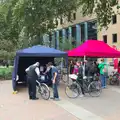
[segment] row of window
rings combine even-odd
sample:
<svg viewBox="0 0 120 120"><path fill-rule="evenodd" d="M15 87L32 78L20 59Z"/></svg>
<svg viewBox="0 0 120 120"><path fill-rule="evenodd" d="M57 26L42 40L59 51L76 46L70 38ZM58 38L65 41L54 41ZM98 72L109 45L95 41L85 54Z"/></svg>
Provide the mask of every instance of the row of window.
<svg viewBox="0 0 120 120"><path fill-rule="evenodd" d="M71 14L70 12L68 15L67 21L68 20L69 23L71 19L74 20L76 20L76 13ZM116 24L117 22L117 15L113 15L112 18L112 24ZM60 23L62 25L64 23L63 18L61 16ZM57 19L56 21L56 25L58 25L59 24Z"/></svg>
<svg viewBox="0 0 120 120"><path fill-rule="evenodd" d="M112 41L113 43L117 43L117 34L112 34ZM104 35L103 38L103 40L106 44L107 42L107 35Z"/></svg>
<svg viewBox="0 0 120 120"><path fill-rule="evenodd" d="M70 20L76 20L76 13L71 13L73 14L69 13L68 15L68 19L67 17L68 22L70 22ZM64 22L62 17L61 16L60 22L61 26L63 23ZM56 21L56 25L58 25L59 24L57 19Z"/></svg>

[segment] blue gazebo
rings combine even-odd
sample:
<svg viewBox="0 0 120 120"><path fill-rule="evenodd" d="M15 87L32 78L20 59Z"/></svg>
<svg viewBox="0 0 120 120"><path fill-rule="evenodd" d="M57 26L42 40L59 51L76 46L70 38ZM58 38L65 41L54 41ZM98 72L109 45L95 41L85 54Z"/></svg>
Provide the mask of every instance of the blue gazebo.
<svg viewBox="0 0 120 120"><path fill-rule="evenodd" d="M12 77L13 89L15 89L17 84L16 83L16 77L18 74L21 82L25 81L24 80L25 74L25 69L30 65L38 61L40 62L40 64L44 65L48 63L49 62L54 62L54 58L59 57L64 57L66 59L66 63L68 63L68 57L67 53L56 49L44 46L38 45L36 46L35 46L21 50L17 51L16 54L14 62L14 66L13 73Z"/></svg>

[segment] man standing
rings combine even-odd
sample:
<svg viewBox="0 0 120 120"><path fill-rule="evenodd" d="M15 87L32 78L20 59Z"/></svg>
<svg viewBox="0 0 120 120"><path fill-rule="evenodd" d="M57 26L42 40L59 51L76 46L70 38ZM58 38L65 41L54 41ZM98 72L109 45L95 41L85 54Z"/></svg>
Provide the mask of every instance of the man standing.
<svg viewBox="0 0 120 120"><path fill-rule="evenodd" d="M82 94L81 92L80 97L83 97L85 93L84 94L83 83L84 83L83 78L84 72L83 74L84 70L83 72L83 67L79 61L78 60L77 64L79 68L78 73L77 81L80 83L81 87Z"/></svg>
<svg viewBox="0 0 120 120"><path fill-rule="evenodd" d="M98 66L98 67L100 70L100 77L102 85L102 88L106 88L106 81L107 67L107 63L105 63L104 59L101 59L101 62Z"/></svg>
<svg viewBox="0 0 120 120"><path fill-rule="evenodd" d="M30 66L25 70L27 74L28 87L29 99L35 100L39 99L36 97L36 81L40 75L39 66L39 62L36 62L36 63Z"/></svg>
<svg viewBox="0 0 120 120"><path fill-rule="evenodd" d="M53 97L51 99L58 101L59 101L58 87L58 71L56 67L54 66L53 66L52 62L49 62L48 65L51 69L52 80L53 88Z"/></svg>

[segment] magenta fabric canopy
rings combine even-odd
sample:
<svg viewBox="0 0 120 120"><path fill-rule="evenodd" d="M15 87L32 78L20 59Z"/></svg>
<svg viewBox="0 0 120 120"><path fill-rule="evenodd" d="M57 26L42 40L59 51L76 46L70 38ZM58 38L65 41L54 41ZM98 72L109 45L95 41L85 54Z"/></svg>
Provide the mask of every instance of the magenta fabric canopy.
<svg viewBox="0 0 120 120"><path fill-rule="evenodd" d="M67 51L68 52L68 56L71 57L81 57L85 56L90 57L98 57L113 58L119 58L120 56L120 52L111 47L107 44L102 41L96 40L88 40L81 45L76 48L75 48L71 50Z"/></svg>

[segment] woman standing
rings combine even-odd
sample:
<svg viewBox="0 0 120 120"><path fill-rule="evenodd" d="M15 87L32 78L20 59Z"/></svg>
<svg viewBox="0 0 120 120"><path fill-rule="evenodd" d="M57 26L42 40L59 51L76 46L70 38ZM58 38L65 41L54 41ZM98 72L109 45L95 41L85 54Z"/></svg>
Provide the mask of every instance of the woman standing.
<svg viewBox="0 0 120 120"><path fill-rule="evenodd" d="M79 61L77 61L74 66L73 73L74 74L78 74L79 66Z"/></svg>

